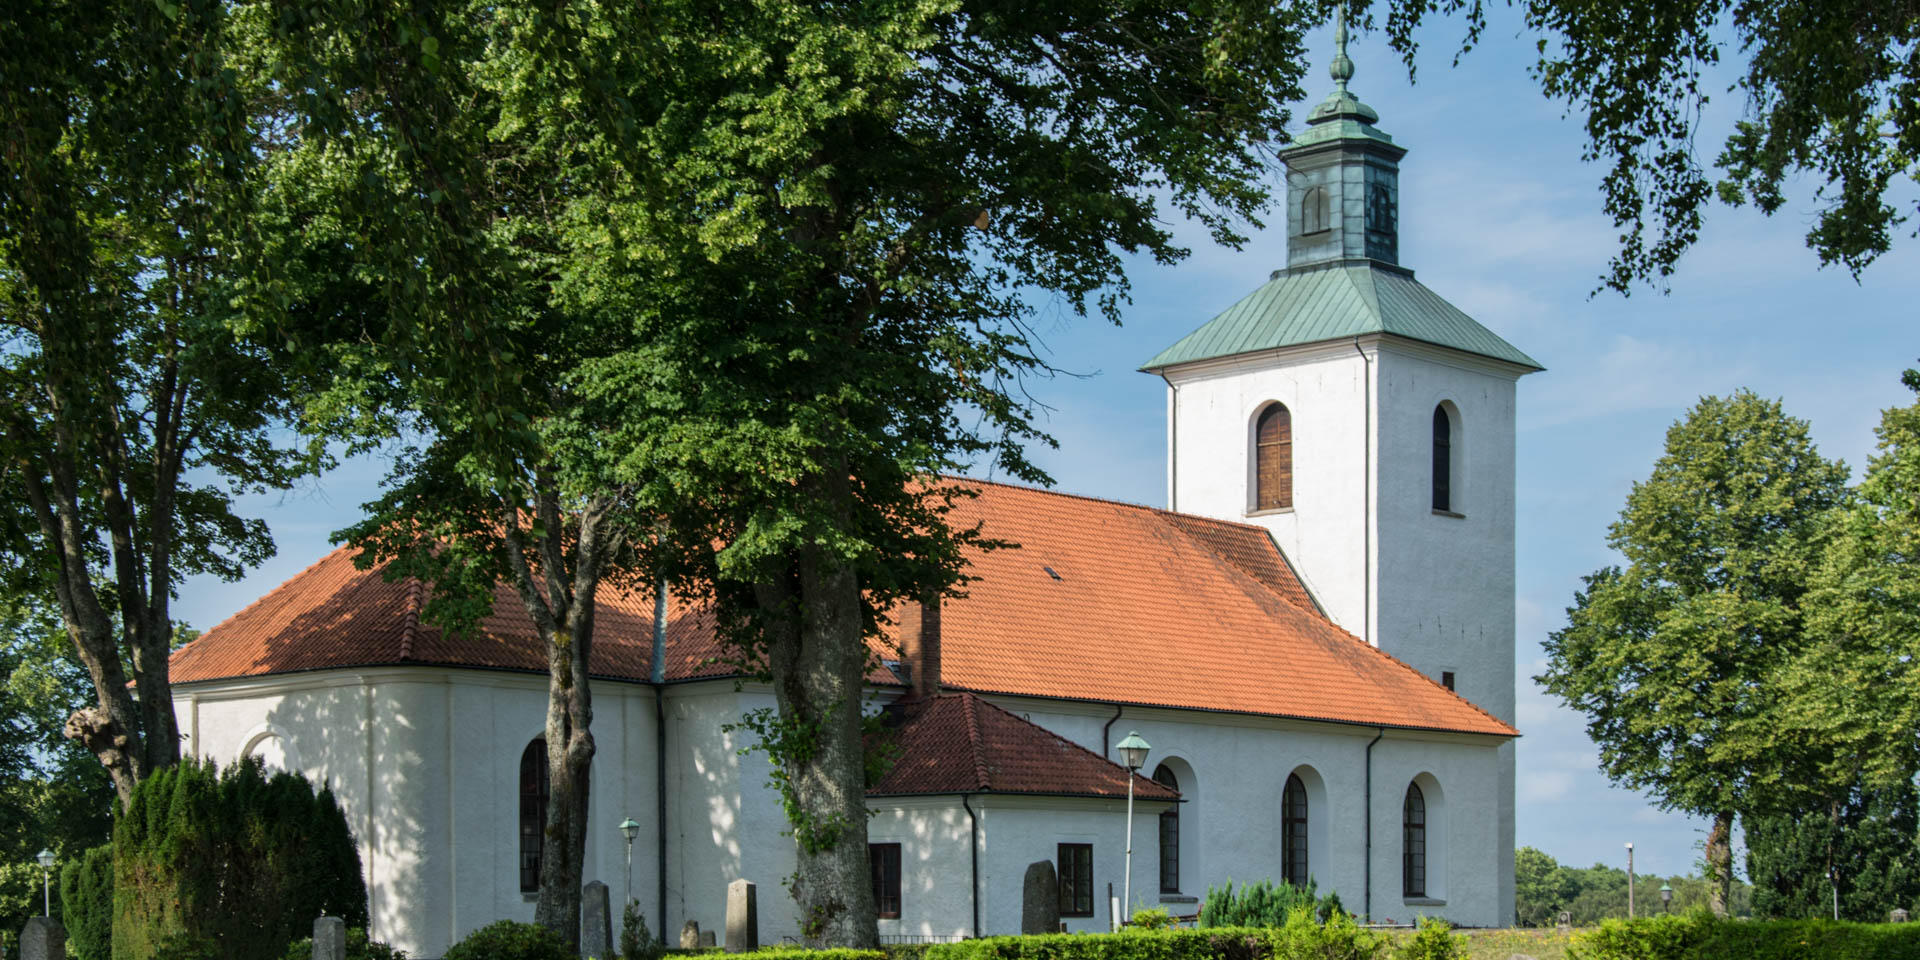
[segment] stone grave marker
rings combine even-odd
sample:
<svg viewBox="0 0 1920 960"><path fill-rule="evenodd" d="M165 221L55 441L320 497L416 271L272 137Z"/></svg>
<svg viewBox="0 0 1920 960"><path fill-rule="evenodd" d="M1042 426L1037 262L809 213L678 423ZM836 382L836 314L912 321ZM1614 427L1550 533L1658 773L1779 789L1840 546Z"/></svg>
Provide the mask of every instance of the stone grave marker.
<svg viewBox="0 0 1920 960"><path fill-rule="evenodd" d="M1024 876L1020 933L1032 935L1053 933L1060 928L1058 881L1054 865L1050 860L1032 862L1027 868Z"/></svg>
<svg viewBox="0 0 1920 960"><path fill-rule="evenodd" d="M580 956L598 960L610 960L614 959L608 887L602 882L597 880L585 884L582 889L582 925L580 937Z"/></svg>
<svg viewBox="0 0 1920 960"><path fill-rule="evenodd" d="M1903 908L1897 908L1890 912L1890 922L1899 923L1909 922L1910 917L1909 912Z"/></svg>
<svg viewBox="0 0 1920 960"><path fill-rule="evenodd" d="M20 960L65 960L66 954L65 946L66 934L63 927L46 917L34 917L27 921L20 938Z"/></svg>
<svg viewBox="0 0 1920 960"><path fill-rule="evenodd" d="M312 930L313 960L345 960L346 934L345 918L324 915L315 919Z"/></svg>
<svg viewBox="0 0 1920 960"><path fill-rule="evenodd" d="M704 949L710 949L717 947L717 935L715 931L709 930L704 930L699 932L699 936L697 946Z"/></svg>
<svg viewBox="0 0 1920 960"><path fill-rule="evenodd" d="M701 946L701 931L697 920L687 920L683 925L679 938L679 948L684 949L695 949Z"/></svg>
<svg viewBox="0 0 1920 960"><path fill-rule="evenodd" d="M727 886L726 924L726 951L734 953L753 951L759 949L756 884L744 879L736 879Z"/></svg>

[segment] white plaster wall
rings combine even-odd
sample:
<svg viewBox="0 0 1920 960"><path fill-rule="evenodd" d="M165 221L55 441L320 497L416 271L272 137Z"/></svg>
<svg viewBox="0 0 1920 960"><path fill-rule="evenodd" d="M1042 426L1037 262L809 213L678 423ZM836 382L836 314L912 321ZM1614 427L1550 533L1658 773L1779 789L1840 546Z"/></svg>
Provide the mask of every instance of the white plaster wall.
<svg viewBox="0 0 1920 960"><path fill-rule="evenodd" d="M1366 445L1367 365L1352 343L1344 341L1196 364L1170 371L1169 509L1265 526L1332 619L1357 636L1367 639L1366 497ZM1285 403L1291 414L1293 445L1293 507L1278 511L1253 511L1251 450L1254 418L1268 403ZM1378 344L1361 344L1370 356Z"/></svg>
<svg viewBox="0 0 1920 960"><path fill-rule="evenodd" d="M231 764L263 729L278 735L297 772L333 788L355 833L369 879L371 934L419 957L436 958L456 939L499 918L532 920L533 903L518 887L518 772L521 753L544 726L545 678L472 671L400 668L367 672L335 671L176 687L176 708L190 753ZM614 825L629 814L644 825L634 846L633 894L652 918L656 864L652 691L647 687L599 682L595 687L596 745L585 879L606 882L616 913L624 889L625 843Z"/></svg>
<svg viewBox="0 0 1920 960"><path fill-rule="evenodd" d="M881 936L971 937L973 902L970 890L973 866L969 835L972 823L959 796L919 798L890 798L873 802L874 815L868 822L868 843L901 843L901 918L879 920ZM979 799L970 801L977 814L985 815ZM984 842L981 846L983 872L988 861ZM1017 899L1013 933L1018 931ZM987 930L987 915L983 909L982 928ZM981 833L984 840L986 823L981 820Z"/></svg>
<svg viewBox="0 0 1920 960"><path fill-rule="evenodd" d="M1220 714L1127 707L1106 733L1114 741L1135 729L1153 746L1147 767L1177 756L1192 769L1194 802L1183 806L1183 895L1204 896L1207 886L1281 877L1280 797L1288 774L1306 765L1320 778L1322 796L1309 798L1309 870L1320 888L1337 890L1348 909L1362 913L1366 907L1367 818L1365 809L1367 744L1381 729ZM1495 738L1388 730L1373 750L1373 917L1401 920L1420 912L1471 925L1498 925L1511 909L1500 866L1512 862L1501 836L1511 828L1500 819L1502 743ZM1401 810L1407 784L1423 772L1431 775L1444 790L1446 821L1428 842L1446 866L1431 887L1447 891L1438 904L1408 904L1401 895ZM1025 698L993 698L999 704L1097 752L1114 708ZM1135 900L1152 904L1158 899L1156 834L1150 817L1135 836ZM1106 846L1121 848L1125 816L1100 829ZM1016 927L1018 881L994 886L1012 891ZM1171 912L1189 912L1190 904L1167 903ZM988 839L999 843L998 829L989 827Z"/></svg>

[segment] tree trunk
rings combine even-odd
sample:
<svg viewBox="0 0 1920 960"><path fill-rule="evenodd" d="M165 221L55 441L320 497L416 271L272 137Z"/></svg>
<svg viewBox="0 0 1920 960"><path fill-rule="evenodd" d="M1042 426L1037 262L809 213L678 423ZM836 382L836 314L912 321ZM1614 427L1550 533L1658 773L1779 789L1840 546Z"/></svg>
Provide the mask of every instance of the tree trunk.
<svg viewBox="0 0 1920 960"><path fill-rule="evenodd" d="M800 732L800 747L775 754L790 792L791 818L798 863L789 888L799 910L803 940L810 947L876 948L879 944L867 855L864 745L861 733L866 658L858 577L848 565L818 547L805 547L793 559L788 577L757 586L755 594L768 624L768 654L782 729ZM845 479L829 478L819 484L825 497L850 497Z"/></svg>
<svg viewBox="0 0 1920 960"><path fill-rule="evenodd" d="M1720 813L1715 815L1705 848L1705 857L1710 886L1710 907L1715 916L1723 917L1728 916L1732 876L1732 851L1730 841L1734 815L1730 813Z"/></svg>

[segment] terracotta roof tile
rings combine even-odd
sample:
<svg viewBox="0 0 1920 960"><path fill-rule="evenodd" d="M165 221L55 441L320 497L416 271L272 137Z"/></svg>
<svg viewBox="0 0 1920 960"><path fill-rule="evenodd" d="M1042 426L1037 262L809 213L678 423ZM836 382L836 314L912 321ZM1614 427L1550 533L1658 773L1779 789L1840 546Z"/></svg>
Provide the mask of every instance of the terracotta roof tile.
<svg viewBox="0 0 1920 960"><path fill-rule="evenodd" d="M901 753L883 778L866 792L872 796L989 792L996 793L1126 797L1128 772L1125 768L1031 722L963 691L896 705L895 739ZM1135 797L1145 800L1177 800L1177 791L1134 773Z"/></svg>
<svg viewBox="0 0 1920 960"><path fill-rule="evenodd" d="M1341 630L1321 613L1269 536L1259 527L996 483L961 480L979 496L957 500L951 520L957 527L979 523L985 536L1021 544L1018 548L968 552L972 582L942 610L942 679L951 688L989 693L1150 705L1508 736L1516 731L1411 668ZM516 593L502 587L493 613L472 636L451 636L419 619L420 589L353 568L351 551L341 547L173 655L173 678L181 683L317 669L410 663L545 672L543 652ZM653 604L648 591L602 590L595 639L593 675L642 682L649 676ZM727 675L710 610L672 602L666 640L669 681ZM872 682L893 683L891 675L876 669Z"/></svg>

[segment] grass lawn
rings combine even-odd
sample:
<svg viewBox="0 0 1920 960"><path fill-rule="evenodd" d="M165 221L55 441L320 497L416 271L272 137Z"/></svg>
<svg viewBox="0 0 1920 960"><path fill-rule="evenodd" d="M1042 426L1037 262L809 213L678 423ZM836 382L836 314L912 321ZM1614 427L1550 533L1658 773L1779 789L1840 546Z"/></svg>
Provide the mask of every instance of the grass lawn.
<svg viewBox="0 0 1920 960"><path fill-rule="evenodd" d="M1566 960L1568 942L1573 934L1562 934L1552 928L1540 929L1500 929L1459 931L1467 940L1467 956L1473 960L1507 960L1516 954L1541 960ZM1396 933L1396 941L1412 934Z"/></svg>

